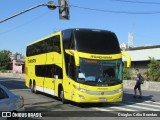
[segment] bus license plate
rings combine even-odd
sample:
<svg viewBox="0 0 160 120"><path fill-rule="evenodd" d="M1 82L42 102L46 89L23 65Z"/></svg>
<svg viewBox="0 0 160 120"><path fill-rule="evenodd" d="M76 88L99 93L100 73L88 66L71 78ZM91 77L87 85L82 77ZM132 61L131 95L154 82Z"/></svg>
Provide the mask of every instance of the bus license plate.
<svg viewBox="0 0 160 120"><path fill-rule="evenodd" d="M106 98L99 98L99 101L106 101Z"/></svg>

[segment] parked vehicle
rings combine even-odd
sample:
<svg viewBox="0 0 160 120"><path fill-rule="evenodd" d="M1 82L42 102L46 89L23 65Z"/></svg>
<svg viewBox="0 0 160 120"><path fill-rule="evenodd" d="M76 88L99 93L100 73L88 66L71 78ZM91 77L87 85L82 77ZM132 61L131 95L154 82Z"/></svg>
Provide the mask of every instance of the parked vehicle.
<svg viewBox="0 0 160 120"><path fill-rule="evenodd" d="M15 112L24 111L24 100L23 96L17 96L15 95L4 86L0 84L0 112L6 111L11 112ZM9 119L5 117L3 118L4 117L0 118L0 120L4 120L7 119L7 120Z"/></svg>

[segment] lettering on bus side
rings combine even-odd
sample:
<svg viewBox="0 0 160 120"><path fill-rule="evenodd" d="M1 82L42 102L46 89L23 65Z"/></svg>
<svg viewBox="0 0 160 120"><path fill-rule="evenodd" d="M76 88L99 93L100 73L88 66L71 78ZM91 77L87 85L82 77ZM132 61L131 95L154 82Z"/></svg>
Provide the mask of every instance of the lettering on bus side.
<svg viewBox="0 0 160 120"><path fill-rule="evenodd" d="M91 55L91 58L96 59L112 59L112 56L97 56Z"/></svg>
<svg viewBox="0 0 160 120"><path fill-rule="evenodd" d="M29 58L28 63L36 63L36 59L30 59Z"/></svg>

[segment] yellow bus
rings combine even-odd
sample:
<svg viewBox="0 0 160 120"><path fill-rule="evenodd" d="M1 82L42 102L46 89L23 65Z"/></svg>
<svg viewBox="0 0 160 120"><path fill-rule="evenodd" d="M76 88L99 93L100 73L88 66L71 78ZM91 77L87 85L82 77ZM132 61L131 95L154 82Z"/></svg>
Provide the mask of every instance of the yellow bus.
<svg viewBox="0 0 160 120"><path fill-rule="evenodd" d="M26 86L30 88L32 92L36 93L38 91L46 93L51 95L56 96L62 100L62 103L66 103L68 100L80 103L87 103L110 102L118 102L122 101L123 95L122 67L122 56L124 55L127 59L127 66L129 67L131 63L130 57L126 53L122 53L120 49L118 40L116 36L113 32L105 30L89 29L66 29L39 40L32 43L27 46L26 55Z"/></svg>

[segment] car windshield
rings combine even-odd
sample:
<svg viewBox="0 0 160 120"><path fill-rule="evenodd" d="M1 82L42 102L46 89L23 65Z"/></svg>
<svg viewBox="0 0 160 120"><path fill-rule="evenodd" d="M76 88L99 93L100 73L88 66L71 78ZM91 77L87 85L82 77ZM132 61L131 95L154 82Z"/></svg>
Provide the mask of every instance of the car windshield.
<svg viewBox="0 0 160 120"><path fill-rule="evenodd" d="M94 86L107 86L116 85L122 83L122 60L114 60L110 61L106 60L98 60L84 59L80 59L80 67L78 69L77 77L79 78L76 80L80 83L89 85Z"/></svg>

